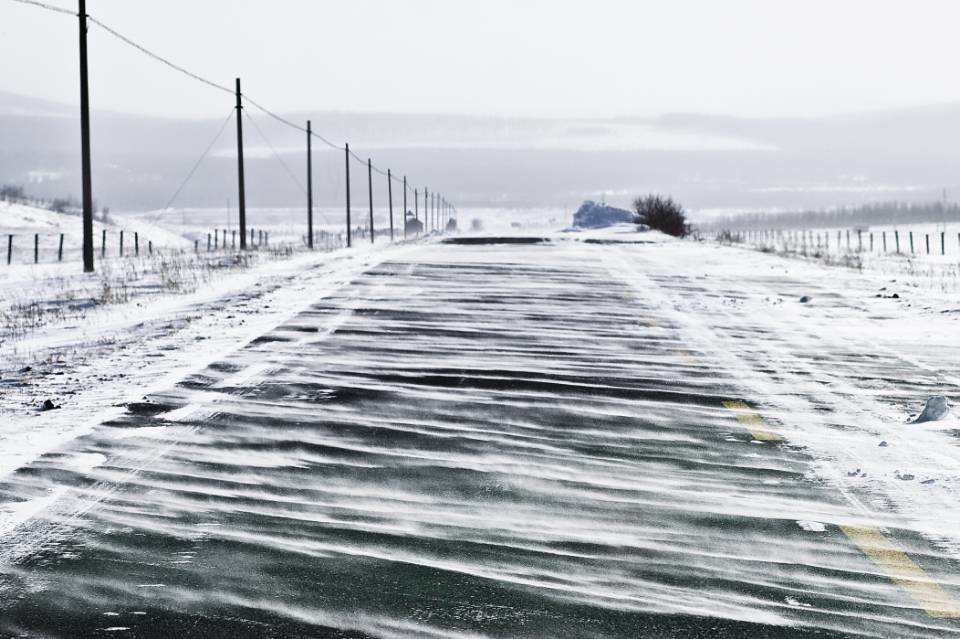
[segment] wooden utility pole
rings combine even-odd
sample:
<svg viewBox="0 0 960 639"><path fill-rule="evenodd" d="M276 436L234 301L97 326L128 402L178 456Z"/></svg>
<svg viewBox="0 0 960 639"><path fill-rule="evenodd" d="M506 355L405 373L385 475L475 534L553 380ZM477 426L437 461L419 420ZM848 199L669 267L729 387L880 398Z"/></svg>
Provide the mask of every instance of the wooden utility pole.
<svg viewBox="0 0 960 639"><path fill-rule="evenodd" d="M372 196L372 160L368 158L368 192L369 214L370 236L371 243L374 243L375 239L374 234L374 214Z"/></svg>
<svg viewBox="0 0 960 639"><path fill-rule="evenodd" d="M346 236L348 249L352 245L351 238L351 203L350 180L350 155L349 144L345 143L345 148L346 188L346 228L347 234Z"/></svg>
<svg viewBox="0 0 960 639"><path fill-rule="evenodd" d="M88 65L87 44L87 17L85 0L79 0L79 42L81 134L82 190L83 270L88 273L94 271L93 208L91 168L90 133Z"/></svg>
<svg viewBox="0 0 960 639"><path fill-rule="evenodd" d="M394 232L393 209L392 186L392 172L389 168L387 173L388 189L389 216L390 232L390 238L391 244L394 240Z"/></svg>
<svg viewBox="0 0 960 639"><path fill-rule="evenodd" d="M246 250L246 219L245 196L244 164L243 153L242 107L241 78L236 78L236 109L237 131L238 165L239 212L240 240L240 246L241 250Z"/></svg>
<svg viewBox="0 0 960 639"><path fill-rule="evenodd" d="M308 248L312 250L314 246L313 211L312 172L312 136L311 121L307 120L307 197L308 219Z"/></svg>

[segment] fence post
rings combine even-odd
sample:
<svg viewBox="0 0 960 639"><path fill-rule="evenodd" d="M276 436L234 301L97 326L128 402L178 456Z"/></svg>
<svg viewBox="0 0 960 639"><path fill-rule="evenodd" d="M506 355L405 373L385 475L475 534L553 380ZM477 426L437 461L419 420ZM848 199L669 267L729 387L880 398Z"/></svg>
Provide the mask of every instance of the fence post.
<svg viewBox="0 0 960 639"><path fill-rule="evenodd" d="M945 232L941 231L941 255L945 255Z"/></svg>
<svg viewBox="0 0 960 639"><path fill-rule="evenodd" d="M62 262L63 258L64 235L62 232L59 237L58 256L58 262Z"/></svg>
<svg viewBox="0 0 960 639"><path fill-rule="evenodd" d="M121 229L119 233L119 256L123 258L124 244L124 231Z"/></svg>
<svg viewBox="0 0 960 639"><path fill-rule="evenodd" d="M887 240L886 231L882 231L882 240L883 252L887 254Z"/></svg>
<svg viewBox="0 0 960 639"><path fill-rule="evenodd" d="M930 253L930 238L929 234L925 234L925 240L926 254L929 255Z"/></svg>
<svg viewBox="0 0 960 639"><path fill-rule="evenodd" d="M106 252L106 241L107 233L106 229L102 229L102 239L101 256L105 258Z"/></svg>
<svg viewBox="0 0 960 639"><path fill-rule="evenodd" d="M138 232L135 231L134 235L135 247L135 256L139 256L139 236Z"/></svg>
<svg viewBox="0 0 960 639"><path fill-rule="evenodd" d="M350 177L350 155L349 144L345 142L345 169L346 177L345 181L346 193L346 245L348 249L352 244L351 232L351 200Z"/></svg>
<svg viewBox="0 0 960 639"><path fill-rule="evenodd" d="M34 241L34 262L36 265L39 261L39 234L35 234Z"/></svg>
<svg viewBox="0 0 960 639"><path fill-rule="evenodd" d="M862 231L861 229L857 229L858 248L857 251L858 253L862 253L863 249L862 236Z"/></svg>
<svg viewBox="0 0 960 639"><path fill-rule="evenodd" d="M210 252L212 247L212 238L210 233L208 231L207 236L207 251Z"/></svg>
<svg viewBox="0 0 960 639"><path fill-rule="evenodd" d="M235 229L231 231L231 249L236 249L236 238L237 232ZM244 248L245 241L245 234L241 233L241 249Z"/></svg>
<svg viewBox="0 0 960 639"><path fill-rule="evenodd" d="M910 250L911 254L915 254L914 246L914 242L913 233L914 232L910 231L908 232L909 238Z"/></svg>
<svg viewBox="0 0 960 639"><path fill-rule="evenodd" d="M194 247L195 251L195 255L199 253L199 240L195 239Z"/></svg>
<svg viewBox="0 0 960 639"><path fill-rule="evenodd" d="M254 233L254 229L251 229L250 232L250 244L253 244L255 235Z"/></svg>
<svg viewBox="0 0 960 639"><path fill-rule="evenodd" d="M7 264L9 265L12 263L13 243L13 238L14 238L13 234L8 234L8 239Z"/></svg>
<svg viewBox="0 0 960 639"><path fill-rule="evenodd" d="M368 193L369 213L370 235L371 244L375 243L374 217L372 196L372 160L368 158Z"/></svg>
<svg viewBox="0 0 960 639"><path fill-rule="evenodd" d="M151 257L153 253L153 249L152 240L148 240L148 252Z"/></svg>
<svg viewBox="0 0 960 639"><path fill-rule="evenodd" d="M258 230L258 245L263 245L264 241L264 232L262 229ZM313 243L311 237L311 248L313 248Z"/></svg>
<svg viewBox="0 0 960 639"><path fill-rule="evenodd" d="M394 230L393 211L392 188L392 171L388 168L387 176L388 184L388 200L390 235L390 242L394 242Z"/></svg>
<svg viewBox="0 0 960 639"><path fill-rule="evenodd" d="M874 253L874 237L873 232L869 232L869 247L870 253Z"/></svg>

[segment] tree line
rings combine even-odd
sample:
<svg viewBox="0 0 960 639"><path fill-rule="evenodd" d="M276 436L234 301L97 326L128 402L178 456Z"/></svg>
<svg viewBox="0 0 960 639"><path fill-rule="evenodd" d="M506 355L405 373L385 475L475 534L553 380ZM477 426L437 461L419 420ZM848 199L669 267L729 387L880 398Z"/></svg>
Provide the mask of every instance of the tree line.
<svg viewBox="0 0 960 639"><path fill-rule="evenodd" d="M698 225L699 230L705 231L766 229L773 230L824 228L850 228L876 226L892 226L922 223L960 223L960 204L944 202L909 203L896 201L889 201L824 211L805 211L785 213L749 213L726 216Z"/></svg>

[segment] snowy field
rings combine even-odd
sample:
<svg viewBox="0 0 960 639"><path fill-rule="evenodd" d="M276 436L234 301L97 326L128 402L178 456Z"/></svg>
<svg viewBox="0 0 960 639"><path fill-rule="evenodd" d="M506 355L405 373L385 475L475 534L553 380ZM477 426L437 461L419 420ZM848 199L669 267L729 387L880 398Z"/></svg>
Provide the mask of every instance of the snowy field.
<svg viewBox="0 0 960 639"><path fill-rule="evenodd" d="M217 270L201 285L149 291L9 333L0 345L0 443L2 632L27 635L202 636L545 637L549 636L960 637L960 422L909 423L931 395L960 400L957 284L940 270L916 269L882 257L851 268L813 258L636 233L628 226L589 232L535 232L563 213L540 213L520 222L508 217L486 223L495 243L434 238L407 244L257 258L251 263ZM45 398L61 408L38 411Z"/></svg>

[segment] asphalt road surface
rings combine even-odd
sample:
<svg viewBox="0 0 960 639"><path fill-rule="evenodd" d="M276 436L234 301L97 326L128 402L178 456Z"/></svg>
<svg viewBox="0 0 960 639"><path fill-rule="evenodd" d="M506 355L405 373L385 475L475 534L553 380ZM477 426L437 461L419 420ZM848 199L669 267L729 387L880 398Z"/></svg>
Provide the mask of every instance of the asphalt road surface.
<svg viewBox="0 0 960 639"><path fill-rule="evenodd" d="M0 549L0 630L13 637L221 637L960 637L957 561L890 513L865 503L853 490L824 478L810 448L791 436L791 411L836 425L857 396L810 377L839 374L837 361L876 379L879 358L831 348L829 357L791 349L791 335L772 334L761 319L720 300L802 290L801 283L763 275L734 282L694 278L694 265L673 263L665 247L556 241L539 244L430 245L383 263L202 372L129 408L124 417L21 470L3 484L0 497L30 512Z"/></svg>

